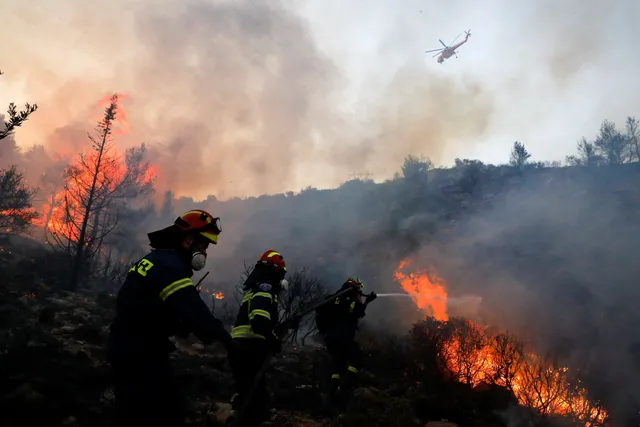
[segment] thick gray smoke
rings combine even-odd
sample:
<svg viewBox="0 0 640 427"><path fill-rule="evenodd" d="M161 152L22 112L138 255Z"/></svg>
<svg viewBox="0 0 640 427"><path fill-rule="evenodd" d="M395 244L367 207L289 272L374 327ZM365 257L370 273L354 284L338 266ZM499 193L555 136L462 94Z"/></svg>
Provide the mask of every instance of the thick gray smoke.
<svg viewBox="0 0 640 427"><path fill-rule="evenodd" d="M637 164L626 168L585 172L575 170L565 173L561 169L526 180L520 187L496 198L489 209L475 214L457 224L452 233L446 233L447 240L421 248L418 257L423 263L434 265L447 282L452 295L472 293L483 299L477 318L485 323L510 330L531 341L538 354L551 356L597 381L591 383L595 392L615 411L640 400L636 385L640 377L638 368L640 333L637 328L640 318L636 306L640 293L637 283L640 272L637 254L640 249L640 231L635 184L640 176Z"/></svg>
<svg viewBox="0 0 640 427"><path fill-rule="evenodd" d="M459 154L497 133L505 134L504 157L512 141L533 135L552 118L565 118L540 141L523 141L532 152L560 143L568 146L599 123L583 123L596 104L612 115L636 114L638 90L632 36L637 33L638 2L506 2L503 9L478 3L413 2L414 11L371 1L359 21L360 1L340 16L364 27L386 24L362 83L357 111L351 111L342 97L353 76L342 67L342 57L327 54L318 33L330 38L331 29L316 33L294 7L268 1L83 1L75 0L19 2L0 0L3 13L0 35L13 42L0 45L2 84L20 86L40 110L15 137L23 145L41 143L61 154L76 154L85 144L99 98L114 91L130 94L124 105L132 134L121 137L122 148L146 141L159 172L158 190L174 189L179 196L216 196L199 205L223 218L224 231L211 257L213 286L228 292L243 270L243 261L251 263L267 248L283 252L293 271L305 267L334 289L349 275L360 275L370 290L399 292L391 274L403 258L416 256L416 265L433 266L446 279L451 295L473 295L483 298L477 317L531 338L539 351L557 353L570 364L596 371L614 403L624 406L628 398L639 400L635 365L639 338L637 327L638 216L628 213L626 197L617 184L635 185L638 177L600 174L564 180L562 171L555 171L550 181L527 179L519 190L497 197L489 207L445 222L446 199L439 185L417 203L414 189L398 180L382 186L351 181L336 191L307 191L296 197L282 195L221 202L214 198L281 192L310 185L337 185L353 173L369 169L379 178L398 172L404 155L424 153L438 164L455 148ZM485 28L460 55L475 65L448 74L423 65L426 33L440 37L454 26L474 27L482 22ZM377 300L368 316L401 332L420 314L409 300ZM163 222L194 206L193 199L181 199ZM433 18L427 33L416 17L421 9ZM556 141L570 130L570 140Z"/></svg>
<svg viewBox="0 0 640 427"><path fill-rule="evenodd" d="M252 264L262 251L272 247L285 255L293 271L305 267L334 291L348 275L360 275L369 291L393 293L402 291L392 276L401 259L415 259L405 272L433 267L445 281L447 292L457 303L450 305L450 315L471 315L476 321L515 333L530 343L539 355L552 357L588 378L590 388L613 412L630 410L629 403L640 401L637 389L640 334L635 326L640 322L635 305L640 297L637 282L640 270L636 255L640 249L640 218L634 196L640 171L633 165L601 170L552 169L526 172L523 177L501 178L496 170L475 196L466 196L473 206L475 197L485 201L475 210L454 213L451 219L432 213L447 209L446 199L439 198L441 180L432 172L421 213L416 213L410 184L401 180L379 185L354 181L333 191L309 191L295 197L268 197L231 202L212 202L201 205L227 218L219 247L212 250L212 282L223 287L236 283L244 261ZM370 307L367 327L385 328L402 333L422 315L409 298L381 298ZM459 172L450 172L449 182L455 183ZM176 211L191 206L186 199ZM471 304L456 304L472 299Z"/></svg>
<svg viewBox="0 0 640 427"><path fill-rule="evenodd" d="M275 2L265 1L99 1L90 6L77 0L57 2L55 11L41 1L27 7L10 3L0 34L21 34L10 47L0 47L6 84L23 85L27 93L41 108L21 135L21 144L43 143L52 150L73 155L86 146L85 132L100 114L95 106L106 93L117 92L128 94L123 103L131 134L118 138L122 148L145 141L150 147L151 159L159 171L158 187L162 190L173 189L178 195L227 197L279 192L314 185L338 185L352 173L372 169L377 176L391 176L408 152L428 152L438 162L445 146L482 134L489 128L493 97L473 78L461 85L448 76L425 73L421 56L403 65L400 72L383 86L387 88L356 112L348 110L343 95L350 81L338 65L322 51L309 29L309 23L295 10ZM50 54L57 51L57 62L52 64ZM26 21L31 24L28 34L24 33Z"/></svg>

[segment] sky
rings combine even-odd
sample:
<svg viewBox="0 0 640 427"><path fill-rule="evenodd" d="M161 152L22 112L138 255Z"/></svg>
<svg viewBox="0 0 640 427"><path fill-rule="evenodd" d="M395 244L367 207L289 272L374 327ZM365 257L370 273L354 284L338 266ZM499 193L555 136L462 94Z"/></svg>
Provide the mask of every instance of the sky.
<svg viewBox="0 0 640 427"><path fill-rule="evenodd" d="M630 0L454 1L407 0L400 3L380 0L285 0L281 2L260 0L122 0L85 2L73 0L19 2L0 0L2 15L0 58L0 103L34 101L41 108L15 136L20 147L42 144L56 152L76 153L87 148L86 133L100 113L95 107L103 96L114 91L129 94L124 103L131 133L118 138L122 149L145 142L159 171L158 186L194 198L247 196L301 189L310 185L320 188L336 187L354 174L369 173L377 180L390 178L408 154L428 156L436 165L452 165L455 158L475 158L494 163L506 162L514 140L522 141L536 160L564 160L582 136L593 138L603 118L622 125L626 116L638 116L640 58L632 41L640 39L640 3ZM469 28L472 34L457 56L439 64L425 50L439 48L438 38L447 43Z"/></svg>

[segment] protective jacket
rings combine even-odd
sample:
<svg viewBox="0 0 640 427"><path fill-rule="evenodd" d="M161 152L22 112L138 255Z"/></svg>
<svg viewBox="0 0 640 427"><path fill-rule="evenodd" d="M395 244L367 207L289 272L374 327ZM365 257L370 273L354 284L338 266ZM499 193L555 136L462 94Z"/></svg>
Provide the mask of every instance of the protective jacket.
<svg viewBox="0 0 640 427"><path fill-rule="evenodd" d="M270 340L274 339L273 330L278 321L278 312L277 308L278 302L277 294L275 292L274 286L265 282L258 282L245 291L235 324L231 332L232 338L237 339L250 338L248 339Z"/></svg>
<svg viewBox="0 0 640 427"><path fill-rule="evenodd" d="M348 293L336 298L333 303L329 303L321 307L317 311L316 321L320 333L332 339L348 341L354 339L358 326L359 319L365 316L365 310L366 306L364 303L356 301L353 296Z"/></svg>
<svg viewBox="0 0 640 427"><path fill-rule="evenodd" d="M196 289L191 279L193 271L175 250L163 249L153 251L135 263L129 271L117 297L115 319L112 324L109 340L109 352L111 357L122 355L154 355L167 354L176 349L169 339L170 336L192 332L205 344L209 344L215 340L228 344L231 338L221 322L212 315Z"/></svg>

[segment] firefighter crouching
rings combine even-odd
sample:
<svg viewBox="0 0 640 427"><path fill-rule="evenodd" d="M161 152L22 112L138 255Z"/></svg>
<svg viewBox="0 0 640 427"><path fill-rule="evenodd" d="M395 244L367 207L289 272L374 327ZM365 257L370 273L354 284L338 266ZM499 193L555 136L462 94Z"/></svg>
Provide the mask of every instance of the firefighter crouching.
<svg viewBox="0 0 640 427"><path fill-rule="evenodd" d="M116 315L111 327L108 343L108 357L115 373L116 426L181 426L185 415L185 402L173 376L169 361L169 354L176 348L168 338L173 335L185 335L192 332L206 345L219 340L228 348L233 341L219 320L214 317L200 297L191 279L194 270L200 270L205 266L207 249L210 243L216 244L221 231L219 219L202 210L191 210L175 220L172 226L148 234L152 251L133 265L117 295Z"/></svg>
<svg viewBox="0 0 640 427"><path fill-rule="evenodd" d="M327 349L331 357L333 370L331 378L331 395L335 398L341 391L350 392L356 386L357 375L362 367L362 355L359 345L354 341L359 319L365 316L366 306L378 296L372 291L362 303L362 298L363 283L357 278L349 278L334 295L347 289L352 290L337 297L334 301L319 308L316 313L316 322L319 332L324 338Z"/></svg>
<svg viewBox="0 0 640 427"><path fill-rule="evenodd" d="M229 361L235 381L235 397L232 401L232 410L226 425L234 425L239 410L243 410L240 418L242 427L252 427L270 419L265 377L261 378L247 403L247 396L261 367L271 355L280 351L282 345L275 334L274 329L278 322L278 293L287 288L288 284L284 278L287 270L284 258L277 251L269 250L262 255L244 283L243 290L245 291L236 321L232 330L231 335L235 344L229 354Z"/></svg>

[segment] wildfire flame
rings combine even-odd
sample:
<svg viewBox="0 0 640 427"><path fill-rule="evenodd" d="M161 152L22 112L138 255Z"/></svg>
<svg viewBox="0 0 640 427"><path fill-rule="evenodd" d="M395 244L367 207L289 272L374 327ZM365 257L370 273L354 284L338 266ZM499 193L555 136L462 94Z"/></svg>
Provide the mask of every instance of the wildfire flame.
<svg viewBox="0 0 640 427"><path fill-rule="evenodd" d="M220 300L224 299L224 293L222 292L213 292L208 289L204 288L199 289L213 296L215 299Z"/></svg>
<svg viewBox="0 0 640 427"><path fill-rule="evenodd" d="M66 188L61 188L53 195L42 208L42 215L34 224L43 227L48 232L60 235L71 241L78 241L80 231L77 225L82 221L69 220L68 215L83 213L81 202L78 195L83 193L92 186L93 177L92 167L97 163L98 152L92 150L84 155L84 163L93 166L89 168L77 167L71 178L67 177L65 181ZM127 172L126 167L123 161L101 162L98 180L104 183L108 183L102 191L108 193L113 192L122 180ZM131 132L127 120L127 115L121 101L128 98L129 94L118 94L118 103L111 133L115 136ZM158 174L157 168L151 165L139 179L141 185L152 181ZM111 96L105 96L98 102L97 106L102 111L109 106L112 101ZM73 163L66 169L73 168L78 165ZM101 117L95 116L96 121L101 121ZM67 206L62 206L65 199ZM86 241L87 247L90 241Z"/></svg>
<svg viewBox="0 0 640 427"><path fill-rule="evenodd" d="M403 260L394 274L394 279L401 284L403 290L413 297L413 301L419 308L438 320L444 321L448 320L447 307L446 303L447 293L444 286L444 282L432 271L427 272L423 271L419 271L406 274L400 271L411 263L407 260Z"/></svg>
<svg viewBox="0 0 640 427"><path fill-rule="evenodd" d="M598 403L589 401L586 389L572 383L568 377L566 367L558 367L532 353L527 351L514 339L509 339L509 334L492 335L482 326L465 319L448 337L443 344L440 355L449 374L457 380L475 386L491 383L508 388L512 391L520 404L533 408L543 415L561 415L568 416L580 421L587 427L603 426L608 414ZM400 271L409 265L411 261L403 260L394 274L395 279L409 295L422 298L413 298L417 307L437 320L444 322L449 320L446 302L447 294L444 281L433 271L417 271L407 274Z"/></svg>

